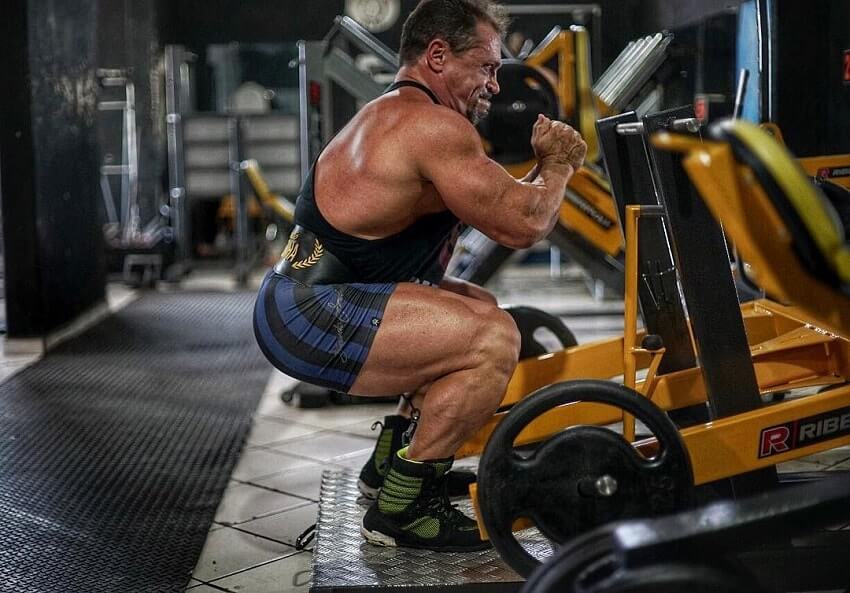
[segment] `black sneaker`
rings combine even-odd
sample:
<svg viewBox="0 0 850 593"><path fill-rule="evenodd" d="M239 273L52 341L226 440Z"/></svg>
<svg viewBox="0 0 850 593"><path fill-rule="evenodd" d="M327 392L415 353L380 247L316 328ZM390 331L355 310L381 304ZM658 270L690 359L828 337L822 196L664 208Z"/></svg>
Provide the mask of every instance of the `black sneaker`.
<svg viewBox="0 0 850 593"><path fill-rule="evenodd" d="M450 469L443 477L445 484L446 492L449 497L455 499L469 496L469 486L477 481L477 476L473 471L465 469Z"/></svg>
<svg viewBox="0 0 850 593"><path fill-rule="evenodd" d="M396 455L378 499L364 515L361 526L361 533L368 542L376 545L408 547L450 552L469 552L488 549L491 542L481 539L476 522L465 515L450 502L447 491L448 482L442 478L451 466L451 460L432 462L413 462Z"/></svg>
<svg viewBox="0 0 850 593"><path fill-rule="evenodd" d="M381 430L375 447L370 458L361 470L358 482L358 488L363 497L368 500L376 500L388 471L391 459L403 446L403 435L410 424L410 420L401 416L394 415L385 417L383 422L376 422L374 426L381 425ZM476 474L468 470L449 470L444 477L449 498L465 497L469 495L469 485L476 482Z"/></svg>

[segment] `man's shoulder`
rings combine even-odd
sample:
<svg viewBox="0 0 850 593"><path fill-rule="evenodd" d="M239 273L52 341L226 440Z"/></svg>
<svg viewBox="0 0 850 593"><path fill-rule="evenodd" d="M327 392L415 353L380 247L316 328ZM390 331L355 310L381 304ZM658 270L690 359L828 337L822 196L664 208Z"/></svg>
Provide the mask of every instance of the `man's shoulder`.
<svg viewBox="0 0 850 593"><path fill-rule="evenodd" d="M394 118L398 124L394 126L393 134L408 137L421 145L467 143L473 141L478 141L479 136L474 126L464 117L450 108L432 103L416 102L391 107L396 110Z"/></svg>

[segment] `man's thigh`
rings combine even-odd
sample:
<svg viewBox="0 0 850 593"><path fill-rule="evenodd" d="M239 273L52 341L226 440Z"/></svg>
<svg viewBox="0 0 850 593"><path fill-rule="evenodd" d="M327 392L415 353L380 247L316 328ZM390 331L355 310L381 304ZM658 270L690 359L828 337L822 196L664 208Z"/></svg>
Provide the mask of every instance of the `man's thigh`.
<svg viewBox="0 0 850 593"><path fill-rule="evenodd" d="M407 283L400 283L390 298L364 364L350 390L351 394L374 395L388 395L414 391L426 384L457 370L470 368L474 363L471 344L490 314L498 310L497 305L433 287Z"/></svg>

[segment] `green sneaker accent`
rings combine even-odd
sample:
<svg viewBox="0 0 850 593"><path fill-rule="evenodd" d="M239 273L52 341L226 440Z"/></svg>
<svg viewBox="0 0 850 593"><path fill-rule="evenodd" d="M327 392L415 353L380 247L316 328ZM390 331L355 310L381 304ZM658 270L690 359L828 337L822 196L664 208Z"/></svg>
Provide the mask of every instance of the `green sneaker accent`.
<svg viewBox="0 0 850 593"><path fill-rule="evenodd" d="M406 449L402 449L393 458L393 462L377 501L364 515L360 531L370 543L387 546L402 546L435 550L461 552L482 550L490 547L490 542L480 538L476 523L451 504L447 492L447 477L453 459L421 462L406 459Z"/></svg>
<svg viewBox="0 0 850 593"><path fill-rule="evenodd" d="M383 421L376 423L373 427L380 425L382 428L371 456L362 469L358 481L358 486L363 496L367 499L372 500L376 499L389 469L391 457L402 447L402 435L409 425L409 419L395 415L385 417Z"/></svg>
<svg viewBox="0 0 850 593"><path fill-rule="evenodd" d="M402 529L412 532L421 538L430 539L434 539L439 535L441 524L440 520L429 516L425 516L417 519L413 522Z"/></svg>
<svg viewBox="0 0 850 593"><path fill-rule="evenodd" d="M392 448L393 432L390 428L389 430L382 430L371 460L377 473L381 476L386 476L389 468L387 461L392 453Z"/></svg>
<svg viewBox="0 0 850 593"><path fill-rule="evenodd" d="M377 499L386 478L392 456L402 450L402 437L410 422L409 419L399 416L386 416L381 424L382 428L372 455L361 470L358 482L358 487L364 499L371 500ZM447 489L449 497L466 497L469 493L469 485L477 480L473 472L466 470L457 470L449 471L445 469L445 479L447 483Z"/></svg>

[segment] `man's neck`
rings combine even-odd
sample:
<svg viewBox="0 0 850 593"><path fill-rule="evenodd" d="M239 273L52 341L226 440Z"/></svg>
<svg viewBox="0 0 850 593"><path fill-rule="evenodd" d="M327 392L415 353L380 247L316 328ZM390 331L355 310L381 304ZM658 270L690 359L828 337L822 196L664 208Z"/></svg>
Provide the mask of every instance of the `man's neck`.
<svg viewBox="0 0 850 593"><path fill-rule="evenodd" d="M412 80L422 84L434 93L442 105L452 107L451 99L440 79L429 70L418 65L418 63L413 65L405 65L400 68L395 78L395 81L408 80Z"/></svg>

